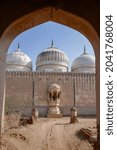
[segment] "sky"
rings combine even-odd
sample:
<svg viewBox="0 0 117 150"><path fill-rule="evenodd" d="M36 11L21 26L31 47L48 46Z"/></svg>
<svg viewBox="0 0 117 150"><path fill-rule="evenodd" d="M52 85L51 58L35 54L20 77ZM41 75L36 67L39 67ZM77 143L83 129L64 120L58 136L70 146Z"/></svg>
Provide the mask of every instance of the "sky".
<svg viewBox="0 0 117 150"><path fill-rule="evenodd" d="M18 46L18 43L20 43L20 47L21 51L25 53L31 58L33 65L33 70L35 70L36 59L37 55L46 49L51 46L51 42L53 39L54 43L54 46L63 51L67 54L69 61L69 69L74 59L82 54L84 49L84 45L86 48L86 50L89 54L94 55L94 52L91 44L86 37L79 32L73 29L63 25L53 22L49 22L51 21L47 22L27 30L16 37L12 42L8 50L8 53L12 52L16 50Z"/></svg>

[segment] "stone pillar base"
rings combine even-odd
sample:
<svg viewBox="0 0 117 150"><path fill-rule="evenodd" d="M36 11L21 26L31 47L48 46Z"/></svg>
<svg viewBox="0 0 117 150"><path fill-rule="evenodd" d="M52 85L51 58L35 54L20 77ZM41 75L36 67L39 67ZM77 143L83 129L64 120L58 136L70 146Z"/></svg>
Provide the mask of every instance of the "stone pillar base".
<svg viewBox="0 0 117 150"><path fill-rule="evenodd" d="M47 116L49 118L61 118L62 116L62 115L58 106L50 106L49 109Z"/></svg>
<svg viewBox="0 0 117 150"><path fill-rule="evenodd" d="M72 107L71 110L70 123L78 123L77 114L77 109L74 107Z"/></svg>
<svg viewBox="0 0 117 150"><path fill-rule="evenodd" d="M71 117L70 120L70 124L73 123L78 123L78 121L77 117Z"/></svg>
<svg viewBox="0 0 117 150"><path fill-rule="evenodd" d="M47 114L47 117L50 118L62 118L62 114Z"/></svg>

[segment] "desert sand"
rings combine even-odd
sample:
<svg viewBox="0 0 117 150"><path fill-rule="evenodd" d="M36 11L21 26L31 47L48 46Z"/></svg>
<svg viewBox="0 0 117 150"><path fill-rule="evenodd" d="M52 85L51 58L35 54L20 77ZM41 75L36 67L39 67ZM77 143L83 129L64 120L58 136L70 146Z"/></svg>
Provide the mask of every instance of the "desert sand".
<svg viewBox="0 0 117 150"><path fill-rule="evenodd" d="M94 131L95 133L96 127L96 119L94 118L78 118L78 123L72 124L68 123L70 122L70 118L68 117L64 117L62 118L38 118L38 120L34 123L35 124L22 126L18 128L14 128L9 130L4 133L2 140L1 150L93 150L93 148L90 142L86 139L81 136L78 136L78 131L82 128L87 128Z"/></svg>

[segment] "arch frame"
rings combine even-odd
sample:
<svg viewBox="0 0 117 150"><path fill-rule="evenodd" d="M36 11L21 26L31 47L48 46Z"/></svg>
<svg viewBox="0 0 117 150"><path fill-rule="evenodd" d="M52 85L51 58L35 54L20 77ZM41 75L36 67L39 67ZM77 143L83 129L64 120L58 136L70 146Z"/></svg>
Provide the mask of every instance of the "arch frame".
<svg viewBox="0 0 117 150"><path fill-rule="evenodd" d="M97 126L99 130L100 124L100 109L99 111L100 105L100 100L99 102L100 94L100 85L99 81L100 77L100 42L99 37L97 33L94 28L89 22L77 15L72 14L69 12L49 6L50 7L46 7L39 9L24 16L23 16L15 21L7 27L7 28L3 33L0 39L0 83L0 134L1 136L4 131L4 114L5 94L5 69L6 55L9 47L14 38L21 33L37 25L39 25L46 22L51 21L59 23L72 28L73 29L77 30L77 31L82 33L91 43L93 47L96 58L96 108L97 122Z"/></svg>

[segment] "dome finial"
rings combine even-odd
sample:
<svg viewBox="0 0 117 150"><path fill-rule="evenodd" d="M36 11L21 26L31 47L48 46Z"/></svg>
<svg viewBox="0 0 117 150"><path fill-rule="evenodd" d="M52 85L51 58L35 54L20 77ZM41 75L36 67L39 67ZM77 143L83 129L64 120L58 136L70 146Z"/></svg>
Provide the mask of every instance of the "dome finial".
<svg viewBox="0 0 117 150"><path fill-rule="evenodd" d="M83 55L86 54L87 54L85 44L84 46L84 50Z"/></svg>
<svg viewBox="0 0 117 150"><path fill-rule="evenodd" d="M84 44L84 53L86 53L86 48Z"/></svg>
<svg viewBox="0 0 117 150"><path fill-rule="evenodd" d="M53 47L54 43L52 38L51 47Z"/></svg>
<svg viewBox="0 0 117 150"><path fill-rule="evenodd" d="M20 43L18 43L17 51L20 51Z"/></svg>
<svg viewBox="0 0 117 150"><path fill-rule="evenodd" d="M18 50L20 47L20 43L18 43Z"/></svg>

